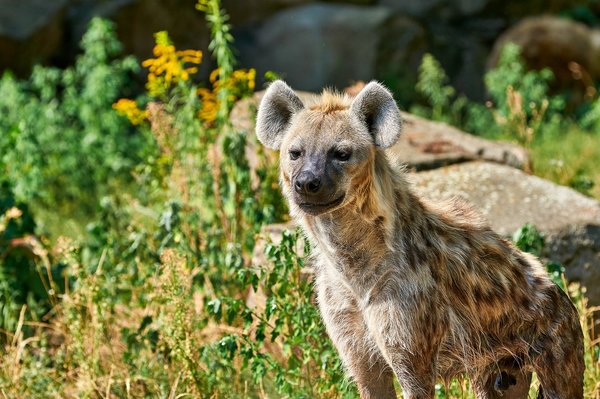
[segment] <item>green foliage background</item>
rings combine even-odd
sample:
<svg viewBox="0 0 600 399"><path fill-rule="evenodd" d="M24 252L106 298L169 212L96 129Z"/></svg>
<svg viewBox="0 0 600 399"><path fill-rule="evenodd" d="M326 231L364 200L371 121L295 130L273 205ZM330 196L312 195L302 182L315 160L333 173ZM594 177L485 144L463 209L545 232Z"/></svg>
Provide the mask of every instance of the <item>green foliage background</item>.
<svg viewBox="0 0 600 399"><path fill-rule="evenodd" d="M227 84L220 85L218 119L208 125L197 117L203 106L196 83L179 80L159 99L143 93L137 100L155 110L145 123L134 126L111 107L119 98L135 96L138 61L122 56L112 23L95 18L82 41L82 52L74 66L63 70L37 66L28 80L20 81L6 73L0 81L0 311L0 393L6 398L173 398L177 397L228 398L357 398L355 387L347 380L315 307L309 265L305 264L310 247L298 231L283 231L282 241L255 248L264 225L287 220L287 212L277 184L276 158L258 149L258 166L252 170L246 157L247 145L257 145L254 136L234 130L228 119L232 104ZM472 103L449 87L444 71L431 55L424 58L417 89L423 100L412 111L459 126L489 137L516 140L532 148L535 162L551 162L550 143L586 140L599 141L596 133L575 127L576 116L566 117L563 100L548 93L549 71L525 72L516 49L508 47L498 67L485 77L491 99L488 105ZM231 80L235 65L227 16L217 0L201 0L197 8L206 15L213 37L210 49L218 62L220 82ZM560 170L552 178L594 196L598 170L583 158L575 170ZM586 396L598 396L598 348L588 338ZM544 241L533 226L524 226L513 238L520 247L539 256ZM467 381L461 379L436 387L437 398L472 397ZM592 130L600 124L598 100L579 117L583 127ZM579 290L570 290L586 328L592 314ZM549 271L557 283L567 290L560 265L549 265ZM524 108L514 107L515 92L520 94Z"/></svg>

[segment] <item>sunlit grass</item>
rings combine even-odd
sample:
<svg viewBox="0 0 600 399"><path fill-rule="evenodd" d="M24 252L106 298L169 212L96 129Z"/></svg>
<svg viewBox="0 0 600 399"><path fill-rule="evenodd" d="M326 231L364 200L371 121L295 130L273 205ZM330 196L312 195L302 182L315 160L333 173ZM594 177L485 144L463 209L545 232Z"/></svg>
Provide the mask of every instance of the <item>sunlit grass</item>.
<svg viewBox="0 0 600 399"><path fill-rule="evenodd" d="M570 186L584 193L600 199L600 132L585 132L575 126L564 132L559 132L542 135L534 140L530 148L534 171L536 175L563 185Z"/></svg>

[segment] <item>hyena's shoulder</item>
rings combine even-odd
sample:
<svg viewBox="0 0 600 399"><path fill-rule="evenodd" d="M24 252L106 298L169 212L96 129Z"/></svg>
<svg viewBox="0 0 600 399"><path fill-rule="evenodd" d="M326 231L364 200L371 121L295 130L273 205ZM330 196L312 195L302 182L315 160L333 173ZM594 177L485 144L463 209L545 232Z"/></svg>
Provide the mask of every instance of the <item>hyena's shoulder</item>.
<svg viewBox="0 0 600 399"><path fill-rule="evenodd" d="M429 212L433 215L434 219L439 219L440 224L450 227L454 226L467 231L475 232L490 229L490 225L488 221L480 211L475 208L471 202L464 198L459 196L453 197L434 202L421 197L421 200Z"/></svg>

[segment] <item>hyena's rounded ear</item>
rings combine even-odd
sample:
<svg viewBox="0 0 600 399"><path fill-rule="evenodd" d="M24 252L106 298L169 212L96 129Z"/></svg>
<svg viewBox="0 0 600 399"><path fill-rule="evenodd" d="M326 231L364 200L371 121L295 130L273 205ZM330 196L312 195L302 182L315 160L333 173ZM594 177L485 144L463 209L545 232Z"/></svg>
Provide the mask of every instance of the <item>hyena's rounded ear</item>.
<svg viewBox="0 0 600 399"><path fill-rule="evenodd" d="M256 130L257 137L262 144L273 149L279 149L284 135L289 126L290 121L293 115L302 110L304 106L301 100L287 84L280 80L277 80L270 85L260 103L257 115Z"/></svg>
<svg viewBox="0 0 600 399"><path fill-rule="evenodd" d="M372 81L364 87L353 101L350 107L350 111L359 117L360 120L366 125L374 140L375 145L382 148L387 148L395 144L399 137L402 129L402 121L399 110L395 102L391 93L382 85L376 82Z"/></svg>

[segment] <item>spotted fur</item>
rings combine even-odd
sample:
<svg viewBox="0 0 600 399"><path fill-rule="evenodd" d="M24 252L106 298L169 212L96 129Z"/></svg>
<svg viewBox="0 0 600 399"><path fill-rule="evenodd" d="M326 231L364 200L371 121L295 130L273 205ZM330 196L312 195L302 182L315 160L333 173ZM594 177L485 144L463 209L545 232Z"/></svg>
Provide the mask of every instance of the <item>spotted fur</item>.
<svg viewBox="0 0 600 399"><path fill-rule="evenodd" d="M361 398L395 398L393 379L395 374L401 384L405 398L433 398L435 381L446 381L459 374L470 376L478 399L499 397L498 387L512 378L524 379L525 393L531 370L536 372L543 388L543 398L578 399L583 397L583 346L578 314L565 293L552 283L540 262L494 232L470 206L458 200L444 204L432 204L413 193L403 170L391 167L384 150L397 140L401 127L399 112L390 94L382 85L372 82L354 99L326 92L318 103L306 107L285 83L278 81L269 88L258 111L257 136L266 145L280 150L280 182L292 216L301 225L314 246L312 255L315 267L318 304L329 335L334 343L349 374L357 384ZM294 189L299 173L308 170L321 177L325 186L318 194L315 208L305 204L310 200ZM332 156L337 151L352 151L350 159L341 161ZM344 198L338 205L333 199Z"/></svg>

